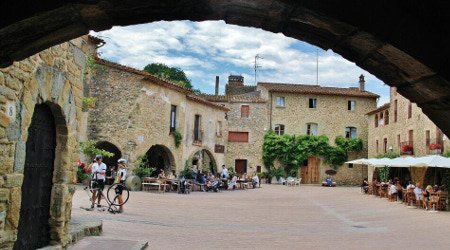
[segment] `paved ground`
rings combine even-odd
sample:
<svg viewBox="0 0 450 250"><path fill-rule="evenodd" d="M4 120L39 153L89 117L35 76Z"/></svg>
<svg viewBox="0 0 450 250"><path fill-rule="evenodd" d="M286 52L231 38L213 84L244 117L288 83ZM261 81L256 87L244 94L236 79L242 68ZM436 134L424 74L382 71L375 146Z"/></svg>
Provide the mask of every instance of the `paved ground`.
<svg viewBox="0 0 450 250"><path fill-rule="evenodd" d="M103 233L99 240L115 239L141 242L147 240L151 249L270 249L387 249L391 248L412 249L450 249L450 212L430 213L424 210L408 209L405 205L389 202L385 199L359 194L359 188L340 187L332 188L314 186L288 187L276 185L263 185L261 189L249 190L227 191L219 193L210 193L194 192L189 195L181 195L173 193L164 194L141 192L132 192L130 200L127 204L125 213L113 215L106 212L81 210L80 206L88 206L88 196L81 190L75 192L72 217L94 217L103 219ZM104 249L119 249L121 248L106 245ZM81 244L87 243L79 243L75 247L82 249ZM87 237L92 241L95 237Z"/></svg>

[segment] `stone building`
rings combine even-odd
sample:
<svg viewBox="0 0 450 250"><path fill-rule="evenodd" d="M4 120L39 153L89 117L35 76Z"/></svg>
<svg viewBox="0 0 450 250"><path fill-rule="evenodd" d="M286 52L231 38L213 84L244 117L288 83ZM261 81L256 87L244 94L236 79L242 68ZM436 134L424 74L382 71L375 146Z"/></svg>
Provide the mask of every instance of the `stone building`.
<svg viewBox="0 0 450 250"><path fill-rule="evenodd" d="M172 170L179 172L187 165L197 164L201 170L217 172L217 167L225 162L224 150L225 144L223 134L227 128L226 115L228 108L215 104L195 95L189 90L167 81L157 78L149 73L100 59L96 59L96 66L88 83L89 89L88 96L96 98L96 107L89 111L88 126L88 138L100 141L99 147L111 150L116 154L115 158L122 157L129 159L132 165L136 166L140 157L147 156L149 160L149 166L167 171ZM175 130L183 136L179 146L175 145L174 134ZM117 164L113 160L111 164Z"/></svg>
<svg viewBox="0 0 450 250"><path fill-rule="evenodd" d="M261 98L259 91L256 91L256 86L245 86L243 76L229 75L228 82L225 87L225 95L218 95L218 78L216 78L216 95L208 95L202 96L208 100L223 105L230 110L227 115L228 129L224 135L226 142L226 158L225 163L227 167L233 167L238 174L248 173L250 175L256 172L261 172L263 167L262 158L262 152L263 138L268 129L267 103L266 99Z"/></svg>
<svg viewBox="0 0 450 250"><path fill-rule="evenodd" d="M86 58L93 54L101 40L87 36L54 46L6 68L0 69L0 217L0 248L34 249L51 244L67 245L70 241L68 227L71 217L72 195L75 190L73 184L76 179L75 161L79 158L78 143L81 124L84 73L86 68Z"/></svg>
<svg viewBox="0 0 450 250"><path fill-rule="evenodd" d="M278 134L294 134L327 135L333 145L337 136L360 138L364 141L364 151L357 153L350 153L350 159L367 156L367 147L368 125L364 114L376 108L376 100L379 96L364 90L364 77L360 79L360 88L336 88L311 85L273 83L260 82L255 86L246 86L242 76L231 75L225 88L225 95L217 95L218 82L216 85L216 95L205 96L206 99L223 104L230 109L228 117L228 145L226 157L228 166L234 166L237 172L243 172L242 168L251 173L259 169L248 169L241 166L246 164L251 167L262 166L262 147L264 134L271 128ZM318 183L325 178L325 172L328 168L321 159L311 156L301 169L302 183ZM366 168L359 166L352 168L343 166L338 169L335 180L342 184L360 184L362 176L366 176Z"/></svg>
<svg viewBox="0 0 450 250"><path fill-rule="evenodd" d="M376 107L376 101L379 96L364 90L364 78L360 77L360 88L354 87L346 88L324 87L316 85L273 83L259 82L257 88L263 98L268 100L268 118L269 126L278 134L313 135L326 135L329 139L331 144L334 145L334 141L337 136L363 139L363 152L349 154L350 159L365 157L367 153L367 146L368 126L365 114ZM324 163L322 159L315 157L310 157L303 165L300 170L303 183L320 183L326 176L325 171L329 169L328 165ZM360 166L351 167L341 165L333 179L341 184L359 184L366 171Z"/></svg>
<svg viewBox="0 0 450 250"><path fill-rule="evenodd" d="M382 106L367 113L369 123L368 128L369 133L368 156L372 158L381 155L388 153L393 153L405 156L423 156L433 154L440 154L450 150L450 143L448 139L442 132L421 110L416 104L408 100L397 92L395 87L391 87L390 92L390 102ZM423 182L428 168L413 168L411 169L402 169L404 178L411 178L414 182ZM369 178L372 179L375 169L369 166ZM379 178L376 172L374 177Z"/></svg>

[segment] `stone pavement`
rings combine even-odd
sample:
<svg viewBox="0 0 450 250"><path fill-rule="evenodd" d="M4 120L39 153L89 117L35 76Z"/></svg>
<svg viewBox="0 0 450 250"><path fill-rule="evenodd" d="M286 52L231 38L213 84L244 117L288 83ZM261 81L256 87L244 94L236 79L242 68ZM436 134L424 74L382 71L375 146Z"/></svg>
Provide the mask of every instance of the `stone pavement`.
<svg viewBox="0 0 450 250"><path fill-rule="evenodd" d="M409 209L404 205L360 193L357 187L343 187L331 188L307 185L296 187L289 187L277 185L264 185L259 189L241 190L212 193L194 192L189 195L181 195L174 193L164 193L133 192L123 214L113 214L97 211L86 211L79 208L89 202L87 196L82 190L77 190L74 197L72 214L74 218L98 218L103 220L103 232L101 237L88 237L84 239L92 242L105 241L104 249L121 249L112 239L128 241L132 244L148 241L150 249L277 249L285 248L296 249L377 249L381 248L436 249L448 249L450 244L450 212L430 213L424 210ZM89 247L84 248L79 242L72 249L93 249Z"/></svg>

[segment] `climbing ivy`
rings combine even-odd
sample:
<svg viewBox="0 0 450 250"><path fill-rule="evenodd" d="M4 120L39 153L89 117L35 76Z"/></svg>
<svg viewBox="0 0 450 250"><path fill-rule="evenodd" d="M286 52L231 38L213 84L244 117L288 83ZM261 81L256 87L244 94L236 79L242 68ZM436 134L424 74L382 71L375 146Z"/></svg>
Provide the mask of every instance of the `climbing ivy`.
<svg viewBox="0 0 450 250"><path fill-rule="evenodd" d="M302 162L308 159L309 156L316 156L323 157L326 163L336 169L339 166L348 160L347 152L352 151L360 151L363 147L362 139L354 139L341 137L337 137L335 141L336 146L331 146L328 137L323 135L318 136L302 135L277 135L271 130L264 135L263 152L263 163L269 171L269 175L273 176L278 173L272 171L274 161L279 160L285 172L290 174L295 173Z"/></svg>
<svg viewBox="0 0 450 250"><path fill-rule="evenodd" d="M80 142L80 148L83 154L87 155L88 157L92 158L96 155L101 155L105 157L113 157L114 155L114 153L101 149L99 149L96 147L97 143L97 141L93 140L86 140L88 141L84 141Z"/></svg>
<svg viewBox="0 0 450 250"><path fill-rule="evenodd" d="M174 137L175 147L178 148L180 146L182 139L183 138L181 133L177 130L176 130L172 132L172 134Z"/></svg>
<svg viewBox="0 0 450 250"><path fill-rule="evenodd" d="M387 153L377 155L375 158L388 158L393 159L401 156L397 153L393 152L385 152Z"/></svg>

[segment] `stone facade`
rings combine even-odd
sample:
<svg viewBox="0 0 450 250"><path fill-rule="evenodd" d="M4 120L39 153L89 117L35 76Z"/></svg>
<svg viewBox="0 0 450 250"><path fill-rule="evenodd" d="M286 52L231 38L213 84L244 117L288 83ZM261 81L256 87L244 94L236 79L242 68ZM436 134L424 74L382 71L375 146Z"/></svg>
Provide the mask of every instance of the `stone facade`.
<svg viewBox="0 0 450 250"><path fill-rule="evenodd" d="M390 152L406 155L410 154L405 146L406 145L412 146L413 151L411 152L413 156L422 156L431 154L442 153L450 150L450 141L440 130L422 111L415 103L412 103L407 99L398 93L393 86L390 91L390 102L368 113L368 136L369 140L368 149L368 156L372 158L385 153ZM422 174L417 174L411 173L413 178L418 177L412 181L423 181ZM432 150L431 144L440 145L441 150ZM374 169L373 167L369 167L369 177L372 178ZM412 170L420 172L422 170Z"/></svg>
<svg viewBox="0 0 450 250"><path fill-rule="evenodd" d="M215 152L215 145L225 145L223 134L227 127L225 117L228 110L224 107L207 101L194 95L188 90L166 81L155 77L145 72L102 60L98 59L89 81L89 96L97 98L96 107L89 112L88 129L89 133L88 138L100 141L108 141L117 147L125 158L129 159L131 167L135 166L139 157L145 155L153 145L163 149L169 156L168 163L170 168L179 172L184 168L186 161L191 166L195 153L202 151L207 152L209 158L213 158L216 166L223 164L225 160L224 153ZM170 130L172 106L176 106L176 128L183 136L181 145L177 148ZM195 115L199 117L199 123L198 138L194 138ZM197 158L202 156L197 153Z"/></svg>
<svg viewBox="0 0 450 250"><path fill-rule="evenodd" d="M210 96L205 96L206 99L221 104L230 109L227 116L228 130L223 136L227 140L226 157L226 166L235 168L238 160L245 165L245 170L240 170L251 175L258 171L257 166L260 166L260 171L264 171L264 166L262 160L262 152L263 138L268 129L268 118L267 101L259 97L259 92L250 92L240 95ZM237 142L228 134L231 132L241 132L248 133L248 141ZM242 85L238 85L238 89L242 89Z"/></svg>
<svg viewBox="0 0 450 250"><path fill-rule="evenodd" d="M310 132L320 135L326 135L329 139L331 145L334 145L334 141L337 136L346 136L346 127L356 128L356 137L362 139L364 146L362 151L357 154L350 154L348 158L353 159L367 156L367 148L368 126L365 114L376 107L376 99L378 96L366 91L361 91L356 88L331 88L307 85L264 83L258 83L258 88L261 92L263 98L269 99L269 119L270 127L275 130L275 125L284 125L284 133L289 134L303 135L307 134L308 124L310 124ZM347 166L340 166L334 180L340 184L360 184L362 175L360 167L350 168ZM331 168L321 159L319 169L319 179L322 180L326 177L325 171ZM315 99L315 108L310 108L310 99ZM349 110L349 101L353 101L354 106L353 110ZM280 103L280 98L285 101Z"/></svg>
<svg viewBox="0 0 450 250"><path fill-rule="evenodd" d="M12 248L17 236L22 197L22 187L28 132L36 104L45 104L49 106L55 119L56 131L56 151L54 163L53 182L51 190L50 218L49 222L50 230L50 244L59 244L64 246L69 243L68 225L71 215L71 201L74 190L73 185L76 179L76 171L75 162L80 155L77 148L82 102L84 73L86 66L86 57L94 53L96 40L92 38L82 37L50 48L6 68L0 69L0 204L0 248Z"/></svg>

